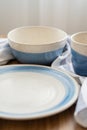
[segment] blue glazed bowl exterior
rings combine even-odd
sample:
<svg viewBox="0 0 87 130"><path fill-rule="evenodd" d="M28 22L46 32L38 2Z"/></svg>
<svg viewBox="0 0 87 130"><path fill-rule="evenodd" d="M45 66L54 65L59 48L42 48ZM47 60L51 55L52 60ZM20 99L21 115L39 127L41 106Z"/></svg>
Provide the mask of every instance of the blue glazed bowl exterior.
<svg viewBox="0 0 87 130"><path fill-rule="evenodd" d="M15 50L16 49L12 49L12 52L15 57L17 57L18 61L20 61L22 63L37 64L46 65L50 65L58 56L62 54L62 52L63 48L53 51L42 53L27 53Z"/></svg>
<svg viewBox="0 0 87 130"><path fill-rule="evenodd" d="M76 74L84 76L87 76L87 56L82 55L74 50L72 49L71 48L72 56L72 61L74 70L76 73Z"/></svg>

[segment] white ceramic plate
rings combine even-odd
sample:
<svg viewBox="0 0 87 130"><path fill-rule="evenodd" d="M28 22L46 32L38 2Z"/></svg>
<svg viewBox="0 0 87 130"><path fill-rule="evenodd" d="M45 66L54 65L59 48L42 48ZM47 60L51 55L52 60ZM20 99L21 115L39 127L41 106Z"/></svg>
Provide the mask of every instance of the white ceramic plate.
<svg viewBox="0 0 87 130"><path fill-rule="evenodd" d="M40 118L56 114L65 110L71 106L76 100L78 96L79 91L79 87L75 80L68 75L66 73L59 70L56 70L49 67L34 65L12 65L10 66L4 66L0 67L0 118L19 119L33 119Z"/></svg>

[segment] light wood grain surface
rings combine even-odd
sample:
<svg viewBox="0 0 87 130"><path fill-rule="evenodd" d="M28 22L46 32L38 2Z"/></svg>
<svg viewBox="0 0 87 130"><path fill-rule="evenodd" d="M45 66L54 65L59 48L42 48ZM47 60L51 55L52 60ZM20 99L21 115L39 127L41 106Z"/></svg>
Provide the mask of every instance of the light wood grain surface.
<svg viewBox="0 0 87 130"><path fill-rule="evenodd" d="M86 128L83 128L80 126L75 122L73 114L74 114L75 108L75 104L68 109L63 112L59 113L61 114L56 114L56 115L45 118L32 120L12 120L4 119L0 119L0 130L87 130ZM15 64L22 64L20 63L16 60L13 60L9 62L8 65ZM3 36L4 35L0 36L3 37Z"/></svg>
<svg viewBox="0 0 87 130"><path fill-rule="evenodd" d="M0 130L85 130L85 128L83 128L77 124L76 123L73 116L74 111L75 107L75 105L74 105L67 110L59 114L57 114L53 116L41 119L29 120L20 121L14 120L0 119Z"/></svg>

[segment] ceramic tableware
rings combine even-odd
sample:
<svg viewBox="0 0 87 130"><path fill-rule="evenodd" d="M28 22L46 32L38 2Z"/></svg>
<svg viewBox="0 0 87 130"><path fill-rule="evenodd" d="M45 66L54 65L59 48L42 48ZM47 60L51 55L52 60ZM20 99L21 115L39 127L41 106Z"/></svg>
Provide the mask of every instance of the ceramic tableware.
<svg viewBox="0 0 87 130"><path fill-rule="evenodd" d="M13 55L22 63L40 64L45 65L50 65L53 61L54 60L60 55L61 55L63 48L64 47L66 43L67 35L64 31L57 28L45 26L28 26L26 27L20 27L13 30L8 33L8 38L10 47L11 47Z"/></svg>
<svg viewBox="0 0 87 130"><path fill-rule="evenodd" d="M61 112L69 108L76 100L78 96L79 92L79 86L75 80L70 76L66 73L62 71L53 69L50 67L43 66L37 65L11 65L9 66L4 66L0 67L0 118L17 119L35 119L50 116Z"/></svg>
<svg viewBox="0 0 87 130"><path fill-rule="evenodd" d="M73 67L76 74L83 76L87 76L87 31L82 31L84 32L79 32L75 34L74 33L71 37L71 46L72 60Z"/></svg>

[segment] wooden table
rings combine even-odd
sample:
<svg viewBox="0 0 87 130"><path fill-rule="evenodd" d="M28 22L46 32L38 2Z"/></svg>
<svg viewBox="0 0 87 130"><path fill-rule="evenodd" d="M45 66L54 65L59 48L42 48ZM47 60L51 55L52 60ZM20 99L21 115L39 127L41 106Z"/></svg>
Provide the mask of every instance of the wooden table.
<svg viewBox="0 0 87 130"><path fill-rule="evenodd" d="M0 119L0 130L87 130L86 128L83 128L80 126L75 122L73 114L74 114L75 108L75 104L68 109L63 112L59 113L61 114L56 114L56 115L45 118L32 120L23 120L25 121L21 120L23 121L12 120L4 119ZM15 61L11 61L7 64L11 65L9 64L21 64L18 61L14 60Z"/></svg>

